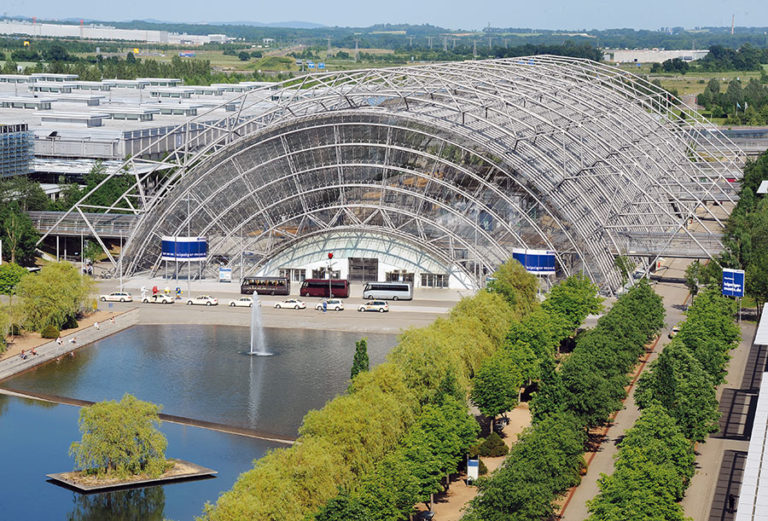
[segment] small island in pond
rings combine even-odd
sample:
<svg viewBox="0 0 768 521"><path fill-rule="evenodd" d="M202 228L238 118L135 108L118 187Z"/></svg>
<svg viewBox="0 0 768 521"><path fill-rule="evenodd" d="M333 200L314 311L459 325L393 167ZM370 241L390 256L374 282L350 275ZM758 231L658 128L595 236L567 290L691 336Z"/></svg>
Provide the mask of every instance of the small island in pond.
<svg viewBox="0 0 768 521"><path fill-rule="evenodd" d="M192 463L176 459L166 459L167 439L158 429L160 406L142 401L129 394L125 394L119 403L113 400L94 404L81 410L78 424L82 435L81 440L72 443L69 452L75 459L76 470L69 472L48 475L53 481L84 492L123 487L152 484L211 476L217 472Z"/></svg>

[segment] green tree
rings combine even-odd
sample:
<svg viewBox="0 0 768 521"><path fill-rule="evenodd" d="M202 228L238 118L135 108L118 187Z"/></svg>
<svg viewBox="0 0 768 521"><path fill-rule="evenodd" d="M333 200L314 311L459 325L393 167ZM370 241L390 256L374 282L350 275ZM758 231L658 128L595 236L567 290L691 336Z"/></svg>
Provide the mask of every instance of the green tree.
<svg viewBox="0 0 768 521"><path fill-rule="evenodd" d="M353 379L361 372L369 370L369 359L367 349L367 340L365 337L360 340L355 342L356 347L352 366L350 379Z"/></svg>
<svg viewBox="0 0 768 521"><path fill-rule="evenodd" d="M520 371L511 361L507 353L501 351L488 359L481 367L474 379L470 397L484 415L494 420L497 415L514 408L517 403L519 390L523 383L523 378Z"/></svg>
<svg viewBox="0 0 768 521"><path fill-rule="evenodd" d="M34 264L36 243L39 236L30 219L21 209L17 201L13 201L0 207L0 239L3 243L3 257L11 262L29 265Z"/></svg>
<svg viewBox="0 0 768 521"><path fill-rule="evenodd" d="M566 319L570 330L576 329L589 314L596 314L602 310L601 299L598 295L597 288L587 277L581 274L574 274L552 288L543 304L544 309L552 313L558 314Z"/></svg>
<svg viewBox="0 0 768 521"><path fill-rule="evenodd" d="M151 477L157 477L166 470L167 465L164 453L167 446L167 439L158 429L160 406L139 400L129 394L125 394L120 402L110 401L101 402L80 410L79 427L82 434L81 441L72 443L69 452L75 459L76 466L81 470L99 475L112 475L123 478L132 475L146 474Z"/></svg>
<svg viewBox="0 0 768 521"><path fill-rule="evenodd" d="M93 281L88 277L83 277L76 267L68 263L62 262L47 264L37 273L23 277L16 286L16 294L20 297L24 311L27 329L38 331L49 324L61 329L67 324L75 321L78 314L87 307L89 295L93 286Z"/></svg>
<svg viewBox="0 0 768 521"><path fill-rule="evenodd" d="M0 267L0 294L9 295L15 294L16 287L20 280L29 273L25 268L13 263L3 263Z"/></svg>
<svg viewBox="0 0 768 521"><path fill-rule="evenodd" d="M514 317L520 318L534 311L537 306L537 298L538 280L535 275L529 274L517 260L511 259L499 266L487 286L487 290L492 293L498 293L512 306Z"/></svg>
<svg viewBox="0 0 768 521"><path fill-rule="evenodd" d="M560 412L545 419L523 432L509 454L504 464L489 478L482 479L478 482L479 494L471 503L467 513L463 519L467 521L528 521L536 519L547 519L553 515L553 500L580 481L579 473L584 463L582 457L586 435L579 421L570 414Z"/></svg>
<svg viewBox="0 0 768 521"><path fill-rule="evenodd" d="M626 284L629 278L629 276L635 268L635 263L631 261L630 257L624 256L617 256L614 261L614 264L619 271L622 277L622 283Z"/></svg>
<svg viewBox="0 0 768 521"><path fill-rule="evenodd" d="M708 434L717 430L719 414L715 390L711 377L705 372L701 365L681 342L673 340L662 352L658 359L651 364L651 370L638 381L635 399L638 406L645 409L659 402L675 420L686 437L694 442L703 441Z"/></svg>

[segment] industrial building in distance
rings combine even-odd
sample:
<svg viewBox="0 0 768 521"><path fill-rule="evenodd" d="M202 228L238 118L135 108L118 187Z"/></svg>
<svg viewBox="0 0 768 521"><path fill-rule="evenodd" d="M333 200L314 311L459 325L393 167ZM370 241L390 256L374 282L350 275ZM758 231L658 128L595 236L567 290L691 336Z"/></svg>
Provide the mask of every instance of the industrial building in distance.
<svg viewBox="0 0 768 521"><path fill-rule="evenodd" d="M224 34L214 34L202 35L182 34L159 30L121 29L111 26L99 24L87 24L73 25L32 22L17 20L0 20L0 34L7 35L20 35L40 37L58 37L100 40L116 40L155 43L187 45L202 45L208 43L226 43L234 39Z"/></svg>

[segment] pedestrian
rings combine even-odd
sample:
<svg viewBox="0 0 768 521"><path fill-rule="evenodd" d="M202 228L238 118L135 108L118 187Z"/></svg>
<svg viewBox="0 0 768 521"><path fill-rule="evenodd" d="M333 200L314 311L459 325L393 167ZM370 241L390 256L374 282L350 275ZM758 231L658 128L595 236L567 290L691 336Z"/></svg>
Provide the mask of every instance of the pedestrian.
<svg viewBox="0 0 768 521"><path fill-rule="evenodd" d="M735 497L733 494L729 494L728 497L728 511L731 513L735 512Z"/></svg>
<svg viewBox="0 0 768 521"><path fill-rule="evenodd" d="M60 347L62 344L62 339L60 335L59 335L57 339L56 338L56 342Z"/></svg>
<svg viewBox="0 0 768 521"><path fill-rule="evenodd" d="M34 347L30 350L30 353L34 356L38 355L37 354L37 353Z"/></svg>
<svg viewBox="0 0 768 521"><path fill-rule="evenodd" d="M28 357L27 356L24 349L22 349L20 354L20 358L23 360L24 360Z"/></svg>
<svg viewBox="0 0 768 521"><path fill-rule="evenodd" d="M73 344L77 344L76 337L72 337L69 341L69 343Z"/></svg>
<svg viewBox="0 0 768 521"><path fill-rule="evenodd" d="M327 302L325 299L322 304L322 307L324 314L327 310Z"/></svg>
<svg viewBox="0 0 768 521"><path fill-rule="evenodd" d="M115 317L113 316L112 315L111 319L110 319L112 324L114 325L115 323Z"/></svg>
<svg viewBox="0 0 768 521"><path fill-rule="evenodd" d="M96 322L95 320L94 325L94 326L96 330L100 330L100 326L97 320Z"/></svg>

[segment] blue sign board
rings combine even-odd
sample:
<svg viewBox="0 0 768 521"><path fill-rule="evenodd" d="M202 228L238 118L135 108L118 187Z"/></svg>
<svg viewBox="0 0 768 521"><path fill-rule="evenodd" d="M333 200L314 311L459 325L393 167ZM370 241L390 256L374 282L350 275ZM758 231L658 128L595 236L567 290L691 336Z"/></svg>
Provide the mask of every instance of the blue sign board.
<svg viewBox="0 0 768 521"><path fill-rule="evenodd" d="M540 275L551 275L556 273L556 255L555 251L543 250L513 249L513 258L522 264L528 272Z"/></svg>
<svg viewBox="0 0 768 521"><path fill-rule="evenodd" d="M325 64L324 62L320 62L319 64L318 62L317 68L321 70L325 69Z"/></svg>
<svg viewBox="0 0 768 521"><path fill-rule="evenodd" d="M315 63L311 61L307 61L309 62L306 62L308 69L315 69Z"/></svg>
<svg viewBox="0 0 768 521"><path fill-rule="evenodd" d="M745 274L744 270L738 270L723 268L722 285L722 295L729 296L742 297L744 296Z"/></svg>
<svg viewBox="0 0 768 521"><path fill-rule="evenodd" d="M182 237L164 236L162 239L162 260L181 261L204 261L207 256L207 239L203 237Z"/></svg>

